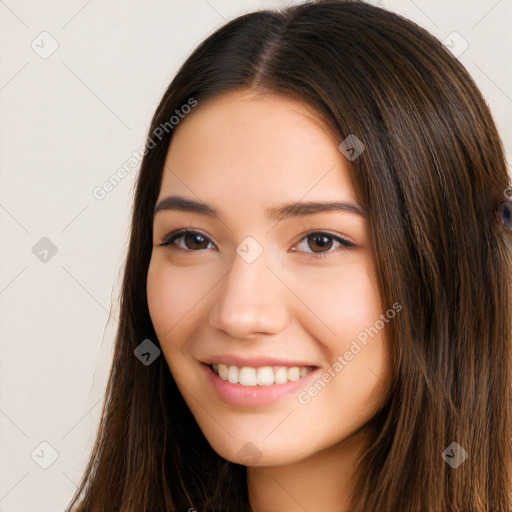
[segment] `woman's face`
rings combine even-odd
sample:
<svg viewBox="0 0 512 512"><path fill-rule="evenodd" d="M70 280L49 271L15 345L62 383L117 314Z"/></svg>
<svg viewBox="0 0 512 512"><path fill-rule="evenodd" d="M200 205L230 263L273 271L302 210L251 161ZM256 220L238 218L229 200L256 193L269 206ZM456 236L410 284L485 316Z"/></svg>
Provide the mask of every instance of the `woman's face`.
<svg viewBox="0 0 512 512"><path fill-rule="evenodd" d="M228 460L248 465L279 465L292 463L334 446L365 425L381 404L380 393L388 374L383 327L394 314L391 304L382 310L368 243L368 230L365 218L358 210L345 158L334 141L301 103L276 95L255 96L248 92L231 92L197 108L177 126L168 152L157 206L163 201L154 219L153 248L147 279L148 308L164 356L180 390L203 433L216 452ZM177 233L187 228L192 234Z"/></svg>

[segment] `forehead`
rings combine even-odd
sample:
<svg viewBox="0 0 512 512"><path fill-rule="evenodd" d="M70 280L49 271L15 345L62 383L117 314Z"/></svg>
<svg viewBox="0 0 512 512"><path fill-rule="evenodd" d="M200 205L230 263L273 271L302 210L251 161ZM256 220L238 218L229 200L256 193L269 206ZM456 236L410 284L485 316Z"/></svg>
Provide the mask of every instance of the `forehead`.
<svg viewBox="0 0 512 512"><path fill-rule="evenodd" d="M339 142L329 129L307 105L290 97L273 94L256 94L246 90L226 93L197 107L175 128L165 163L160 197L172 193L194 193L201 197L224 191L228 194L282 198L297 200L306 194L308 199L325 199L327 193L333 199L354 199L346 160L338 149Z"/></svg>

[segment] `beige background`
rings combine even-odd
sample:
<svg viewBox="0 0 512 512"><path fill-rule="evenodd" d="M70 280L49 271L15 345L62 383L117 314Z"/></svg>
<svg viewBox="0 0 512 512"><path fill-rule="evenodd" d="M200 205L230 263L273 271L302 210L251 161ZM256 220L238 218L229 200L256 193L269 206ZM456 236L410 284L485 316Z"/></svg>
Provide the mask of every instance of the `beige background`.
<svg viewBox="0 0 512 512"><path fill-rule="evenodd" d="M0 272L0 448L0 512L53 512L65 509L81 476L97 427L116 325L119 276L126 246L133 184L137 167L101 201L92 194L143 145L150 118L175 71L197 43L228 19L253 9L287 5L287 1L235 1L219 0L166 1L58 0L50 4L33 0L0 0L0 102L1 183L0 192L1 261ZM456 49L470 44L459 57L479 85L492 109L510 159L512 143L512 69L509 62L512 49L512 0L372 0L415 21L443 40L455 31L460 34ZM57 251L53 256L48 241L39 241L45 236Z"/></svg>

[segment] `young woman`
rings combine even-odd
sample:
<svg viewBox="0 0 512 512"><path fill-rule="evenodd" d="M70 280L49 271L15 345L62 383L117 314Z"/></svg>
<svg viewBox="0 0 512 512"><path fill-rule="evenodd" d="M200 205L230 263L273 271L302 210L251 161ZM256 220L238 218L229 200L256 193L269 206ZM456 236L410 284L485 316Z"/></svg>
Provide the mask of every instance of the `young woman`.
<svg viewBox="0 0 512 512"><path fill-rule="evenodd" d="M89 512L222 511L503 512L512 510L512 388L512 241L510 215L511 186L500 139L484 99L463 66L429 33L398 15L355 1L316 1L283 9L250 13L229 22L204 41L185 62L170 85L154 115L137 184L121 301L120 323L97 443L70 511Z"/></svg>

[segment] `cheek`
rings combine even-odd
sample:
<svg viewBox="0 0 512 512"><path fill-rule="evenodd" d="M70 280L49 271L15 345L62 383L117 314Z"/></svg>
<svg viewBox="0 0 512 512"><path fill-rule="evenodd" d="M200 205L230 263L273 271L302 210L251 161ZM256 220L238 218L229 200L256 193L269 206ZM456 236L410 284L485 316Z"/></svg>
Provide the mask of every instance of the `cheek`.
<svg viewBox="0 0 512 512"><path fill-rule="evenodd" d="M308 325L309 330L318 332L318 338L323 341L330 347L330 352L344 350L344 346L366 328L373 325L379 318L381 313L379 292L376 283L369 274L363 261L358 261L326 273L302 273L295 282L293 288L297 295L311 312L301 316Z"/></svg>
<svg viewBox="0 0 512 512"><path fill-rule="evenodd" d="M310 410L320 415L330 403L343 403L345 408L353 412L355 418L366 417L378 404L372 399L376 392L385 389L389 367L387 340L385 334L385 326L387 322L381 321L381 315L385 314L386 310L382 310L377 281L363 261L358 261L323 276L317 273L309 278L303 274L296 283L298 295L314 314L310 312L298 316L304 330L313 334L321 347L327 363L331 365L331 375L327 375L325 379L331 379ZM346 420L341 413L339 420L342 425Z"/></svg>
<svg viewBox="0 0 512 512"><path fill-rule="evenodd" d="M147 281L147 296L149 313L158 338L163 345L180 338L175 335L181 324L194 309L194 305L197 304L204 292L199 281L186 271L182 272L165 265L159 264L152 259L148 270Z"/></svg>

